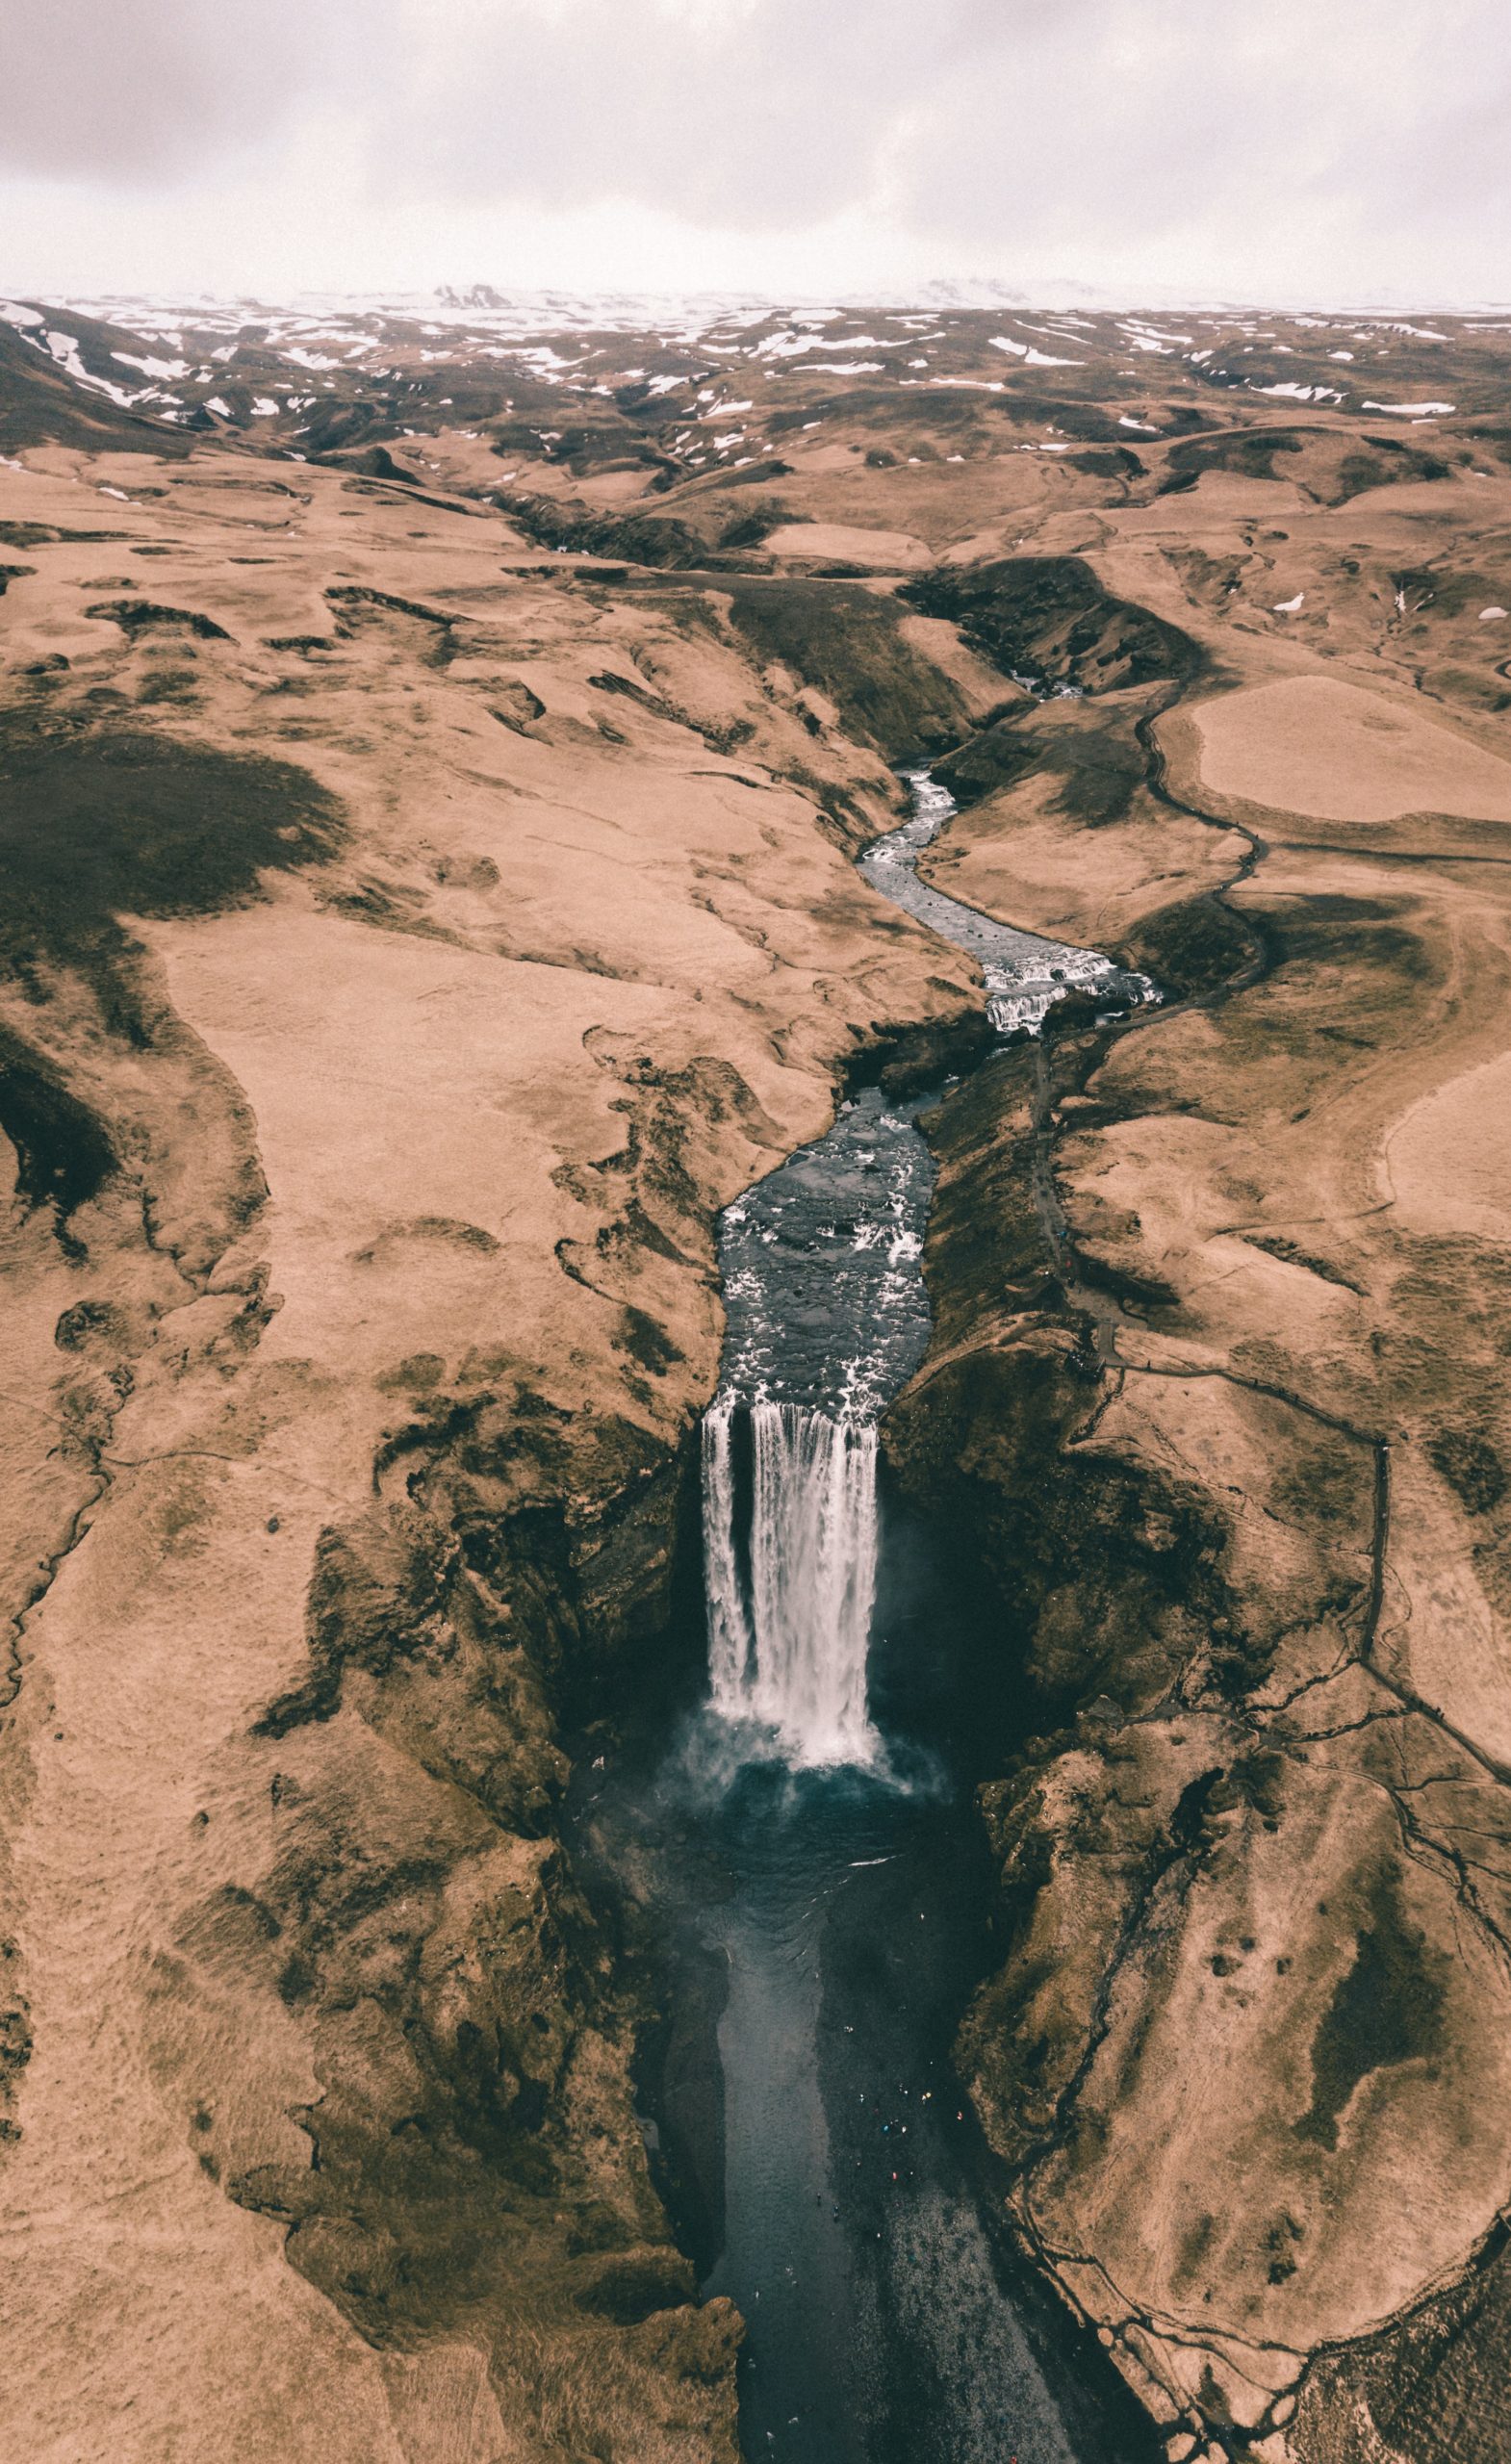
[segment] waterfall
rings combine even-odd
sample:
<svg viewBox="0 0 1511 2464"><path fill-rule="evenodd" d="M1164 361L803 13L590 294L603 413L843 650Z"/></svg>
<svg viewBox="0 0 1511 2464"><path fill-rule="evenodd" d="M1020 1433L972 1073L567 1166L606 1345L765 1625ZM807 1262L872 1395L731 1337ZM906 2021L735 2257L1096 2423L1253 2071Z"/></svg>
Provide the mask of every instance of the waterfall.
<svg viewBox="0 0 1511 2464"><path fill-rule="evenodd" d="M726 1389L704 1416L703 1442L703 1491L711 1698L714 1709L730 1722L752 1722L774 1732L787 1760L797 1767L871 1762L880 1743L866 1714L866 1673L878 1556L876 1424L833 1417L808 1406L760 1399L745 1404ZM734 1438L738 1412L748 1427L750 1461L744 1478L737 1476ZM748 1544L743 1567L737 1533L742 1492L749 1490Z"/></svg>
<svg viewBox="0 0 1511 2464"><path fill-rule="evenodd" d="M845 1097L831 1130L746 1192L721 1218L720 1248L727 1324L721 1388L704 1419L702 1448L704 1535L711 1709L731 1728L798 1767L882 1763L882 1743L867 1715L867 1659L878 1571L878 1421L924 1358L931 1323L920 1261L933 1182L933 1161L916 1122L922 1096L897 1097L873 1085ZM858 870L874 888L982 964L989 1017L999 1032L1037 1031L1053 1004L1076 987L1123 1009L1159 997L1149 979L1115 969L1105 957L1009 926L944 894L918 876L918 859L956 809L954 799L922 769L909 773L912 815L862 853Z"/></svg>

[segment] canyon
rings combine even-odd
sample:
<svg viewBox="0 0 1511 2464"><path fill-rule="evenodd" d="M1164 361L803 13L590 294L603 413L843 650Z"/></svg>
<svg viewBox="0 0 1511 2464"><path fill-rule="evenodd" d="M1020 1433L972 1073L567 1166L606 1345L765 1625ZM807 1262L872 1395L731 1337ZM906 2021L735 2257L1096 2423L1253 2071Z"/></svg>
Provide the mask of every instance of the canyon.
<svg viewBox="0 0 1511 2464"><path fill-rule="evenodd" d="M757 2451L740 2237L728 2024L771 2023L735 1914L832 1859L817 2077L828 2164L872 2161L839 2112L917 2056L962 2152L930 2157L930 2299L972 2320L963 2453L1303 2464L1493 2464L1507 2443L1508 1579L1511 351L1496 319L1297 318L451 300L269 307L16 301L0 318L0 1127L9 1142L1 2118L9 2451L25 2457L704 2461ZM730 1221L832 1134L872 1156L893 1123L916 1143L921 1252L895 1380L792 1453L839 1302L828 1268L778 1324L741 1320ZM848 1502L766 1586L764 1662L731 1612L708 1633L704 1483L746 1476L713 1398L743 1356L770 1478L810 1498L818 1462ZM781 1729L799 1804L786 1832L770 1763L692 1805L654 1775L707 1713ZM815 1841L803 1773L858 1769L909 1722L927 1738L877 1842L872 1799ZM759 1691L821 1594L844 1660L823 1699ZM918 2423L881 2408L858 2453L926 2454ZM849 1990L870 2048L826 2035ZM978 919L962 948L931 898Z"/></svg>

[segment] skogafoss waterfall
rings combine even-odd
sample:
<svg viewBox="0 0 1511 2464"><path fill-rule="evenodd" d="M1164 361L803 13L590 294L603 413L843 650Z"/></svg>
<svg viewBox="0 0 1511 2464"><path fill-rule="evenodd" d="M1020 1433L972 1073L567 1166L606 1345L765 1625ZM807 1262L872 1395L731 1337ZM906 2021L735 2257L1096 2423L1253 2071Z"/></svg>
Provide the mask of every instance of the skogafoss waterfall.
<svg viewBox="0 0 1511 2464"><path fill-rule="evenodd" d="M877 1765L881 1742L866 1713L866 1670L878 1579L878 1417L922 1357L930 1322L918 1264L934 1168L909 1105L890 1102L873 1088L844 1105L829 1137L801 1151L724 1214L720 1232L728 1327L722 1386L704 1417L702 1441L703 1523L711 1706L745 1753L806 1769Z"/></svg>
<svg viewBox="0 0 1511 2464"><path fill-rule="evenodd" d="M875 1595L878 1542L876 1424L834 1418L807 1405L764 1399L745 1405L722 1393L703 1423L703 1495L712 1706L729 1722L752 1721L770 1731L792 1767L872 1762L880 1745L866 1712L866 1670ZM748 1444L748 1461L738 1478L734 1455L737 1420ZM736 1520L748 1501L743 1549Z"/></svg>

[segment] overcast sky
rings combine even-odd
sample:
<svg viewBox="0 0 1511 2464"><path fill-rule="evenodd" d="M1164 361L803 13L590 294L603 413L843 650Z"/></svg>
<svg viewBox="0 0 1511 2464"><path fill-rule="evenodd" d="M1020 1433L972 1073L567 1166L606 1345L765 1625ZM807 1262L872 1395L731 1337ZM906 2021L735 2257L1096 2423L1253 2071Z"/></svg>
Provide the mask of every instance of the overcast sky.
<svg viewBox="0 0 1511 2464"><path fill-rule="evenodd" d="M1059 278L1278 302L1367 297L1448 305L1511 296L1511 0L0 0L0 285L24 293L203 289L220 293L429 289L435 283L823 292L905 287L934 276Z"/></svg>

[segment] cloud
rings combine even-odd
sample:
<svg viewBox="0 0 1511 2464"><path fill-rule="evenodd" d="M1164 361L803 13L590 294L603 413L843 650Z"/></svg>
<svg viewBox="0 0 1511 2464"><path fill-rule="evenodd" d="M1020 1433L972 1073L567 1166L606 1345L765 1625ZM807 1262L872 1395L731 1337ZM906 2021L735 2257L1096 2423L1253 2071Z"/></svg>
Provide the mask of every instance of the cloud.
<svg viewBox="0 0 1511 2464"><path fill-rule="evenodd" d="M614 196L736 227L789 227L819 220L875 189L903 99L953 49L965 10L945 0L927 13L909 0L813 6L811 0L755 0L693 8L661 0L560 0L552 7L503 4L435 12L416 90L416 108L392 127L409 178L441 192L570 207Z"/></svg>
<svg viewBox="0 0 1511 2464"><path fill-rule="evenodd" d="M1358 290L1399 280L1453 296L1503 284L1511 196L1511 42L1498 0L0 0L0 160L16 178L95 192L159 242L173 196L194 194L196 214L242 218L216 234L224 262L257 278L244 199L262 192L267 221L288 240L306 214L312 255L330 265L346 218L348 262L368 266L378 244L473 253L495 230L522 246L618 212L625 231L679 231L707 269L790 264L810 234L819 289L828 234L869 230L871 253L945 271L1131 270L1213 288ZM309 187L312 131L340 170Z"/></svg>
<svg viewBox="0 0 1511 2464"><path fill-rule="evenodd" d="M302 12L292 0L0 0L0 159L24 170L134 187L171 177L226 149L260 150L286 117L305 80Z"/></svg>

